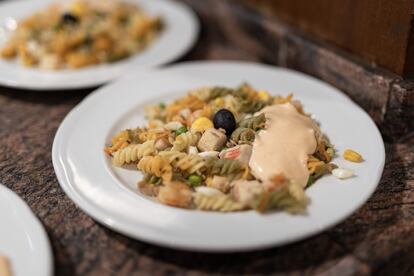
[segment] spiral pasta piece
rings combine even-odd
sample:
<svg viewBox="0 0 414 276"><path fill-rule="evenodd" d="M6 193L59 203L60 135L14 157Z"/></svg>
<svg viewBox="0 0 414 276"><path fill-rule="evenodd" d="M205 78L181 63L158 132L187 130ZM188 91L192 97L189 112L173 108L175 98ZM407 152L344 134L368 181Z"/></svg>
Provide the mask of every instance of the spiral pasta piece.
<svg viewBox="0 0 414 276"><path fill-rule="evenodd" d="M129 131L127 130L123 130L114 136L111 140L111 145L110 147L106 147L105 150L106 153L111 154L117 151L126 147L130 144L130 138Z"/></svg>
<svg viewBox="0 0 414 276"><path fill-rule="evenodd" d="M195 193L193 201L196 209L207 211L229 212L238 211L243 209L243 205L236 201L232 199L228 196L223 194L215 195L211 196L200 193Z"/></svg>
<svg viewBox="0 0 414 276"><path fill-rule="evenodd" d="M161 184L161 180L160 177L158 177L152 174L146 173L143 178L142 182L144 182L150 184L160 185Z"/></svg>
<svg viewBox="0 0 414 276"><path fill-rule="evenodd" d="M164 151L159 153L159 155L167 160L169 164L170 164L175 168L177 168L188 173L193 174L195 173L200 174L206 169L205 162L200 156L196 155L189 155L185 153L181 152L173 151Z"/></svg>
<svg viewBox="0 0 414 276"><path fill-rule="evenodd" d="M171 150L172 151L182 151L188 149L189 146L195 146L198 142L201 136L200 133L189 131L187 132L182 134L176 137L175 141L173 142L173 146Z"/></svg>
<svg viewBox="0 0 414 276"><path fill-rule="evenodd" d="M245 100L241 103L239 111L241 112L248 113L254 113L259 111L268 104L265 103L260 101L258 101Z"/></svg>
<svg viewBox="0 0 414 276"><path fill-rule="evenodd" d="M250 144L253 142L254 142L256 134L255 131L249 128L243 127L238 127L232 134L230 139L236 143L246 143Z"/></svg>
<svg viewBox="0 0 414 276"><path fill-rule="evenodd" d="M213 165L210 172L211 174L224 175L228 175L240 172L244 170L244 167L242 163L236 160L220 159L218 159Z"/></svg>
<svg viewBox="0 0 414 276"><path fill-rule="evenodd" d="M149 129L142 130L139 134L139 139L143 141L152 140L156 140L162 138L166 138L170 136L171 132L171 131L163 127L158 127Z"/></svg>
<svg viewBox="0 0 414 276"><path fill-rule="evenodd" d="M264 128L266 120L264 113L260 113L262 114L255 116L242 120L239 124L240 128L241 127L249 128L255 131L259 130L263 128Z"/></svg>
<svg viewBox="0 0 414 276"><path fill-rule="evenodd" d="M237 91L233 89L225 87L221 87L217 86L210 89L209 94L207 101L209 101L219 97L223 97L229 95L235 95Z"/></svg>
<svg viewBox="0 0 414 276"><path fill-rule="evenodd" d="M137 168L145 173L154 175L154 176L162 178L165 182L171 180L172 176L172 168L168 161L163 158L162 157L157 155L158 156L144 156L139 162L137 166Z"/></svg>
<svg viewBox="0 0 414 276"><path fill-rule="evenodd" d="M155 153L156 151L154 144L154 140L150 140L148 141L147 141L142 144L131 144L126 147L115 152L113 156L113 163L117 166L121 166L125 164L127 164L138 161L145 156L151 155Z"/></svg>
<svg viewBox="0 0 414 276"><path fill-rule="evenodd" d="M281 209L287 212L292 213L304 213L309 202L309 200L305 193L303 187L299 185L292 182L290 182L283 185L278 189L274 191L266 191L261 195L259 197L255 205L255 209L260 212L264 212L270 209Z"/></svg>
<svg viewBox="0 0 414 276"><path fill-rule="evenodd" d="M205 102L201 100L196 96L189 94L188 95L175 101L166 107L166 111L165 109L167 121L172 119L173 118L185 109L189 109L190 111L194 111L200 109L201 109L205 106Z"/></svg>

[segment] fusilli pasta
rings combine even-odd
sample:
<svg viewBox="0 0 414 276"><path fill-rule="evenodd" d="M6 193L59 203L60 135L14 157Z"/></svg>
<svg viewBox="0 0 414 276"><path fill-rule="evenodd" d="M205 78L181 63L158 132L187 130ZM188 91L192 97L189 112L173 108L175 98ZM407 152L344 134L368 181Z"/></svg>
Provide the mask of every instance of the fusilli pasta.
<svg viewBox="0 0 414 276"><path fill-rule="evenodd" d="M162 181L162 179L161 178L156 176L152 174L146 173L144 176L142 181L149 184L160 185Z"/></svg>
<svg viewBox="0 0 414 276"><path fill-rule="evenodd" d="M145 156L147 156L155 153L156 152L154 144L154 140L150 140L148 141L147 141L142 144L131 144L124 148L114 153L113 158L113 163L117 166L121 166L125 164L127 164L138 161Z"/></svg>
<svg viewBox="0 0 414 276"><path fill-rule="evenodd" d="M172 168L168 161L163 158L160 156L144 156L139 162L137 166L138 169L146 173L154 175L154 176L162 178L164 181L168 181L172 179Z"/></svg>
<svg viewBox="0 0 414 276"><path fill-rule="evenodd" d="M265 116L262 112L260 115L255 116L242 120L239 124L240 127L243 127L252 129L255 131L259 130L263 128L264 128L266 120Z"/></svg>
<svg viewBox="0 0 414 276"><path fill-rule="evenodd" d="M206 168L206 163L200 156L196 155L189 155L185 153L181 152L173 151L164 151L159 153L159 157L160 156L166 159L173 167L181 170L182 171L192 174L196 173L197 174L202 174L202 173Z"/></svg>
<svg viewBox="0 0 414 276"><path fill-rule="evenodd" d="M199 193L194 193L194 203L197 209L207 211L229 212L238 211L243 209L243 205L232 199L228 196L223 194L221 195L214 195L210 196Z"/></svg>
<svg viewBox="0 0 414 276"><path fill-rule="evenodd" d="M242 102L240 106L239 111L245 113L254 113L259 111L268 104L264 103L266 102L245 100L245 101Z"/></svg>
<svg viewBox="0 0 414 276"><path fill-rule="evenodd" d="M111 141L112 145L110 147L106 147L105 150L106 153L111 154L115 152L128 146L130 142L130 138L128 130L125 130L120 132L115 136L111 139Z"/></svg>
<svg viewBox="0 0 414 276"><path fill-rule="evenodd" d="M256 209L262 212L271 209L281 209L288 212L293 213L303 213L306 209L309 200L306 195L303 188L299 185L292 182L289 182L284 185L278 189L274 191L266 191L261 195L256 204Z"/></svg>
<svg viewBox="0 0 414 276"><path fill-rule="evenodd" d="M210 172L211 174L226 175L241 171L243 168L242 164L236 160L218 159L213 165Z"/></svg>
<svg viewBox="0 0 414 276"><path fill-rule="evenodd" d="M254 142L256 134L254 130L250 128L243 127L239 127L233 132L231 136L231 140L237 144L240 143L250 143Z"/></svg>
<svg viewBox="0 0 414 276"><path fill-rule="evenodd" d="M224 87L212 87L209 92L209 96L207 100L207 101L212 100L219 97L223 97L228 95L232 95L237 93L237 91L233 89Z"/></svg>
<svg viewBox="0 0 414 276"><path fill-rule="evenodd" d="M173 146L171 150L172 151L182 151L188 149L189 146L195 146L199 140L201 136L200 133L189 131L187 132L182 134L176 137L175 141L173 142Z"/></svg>

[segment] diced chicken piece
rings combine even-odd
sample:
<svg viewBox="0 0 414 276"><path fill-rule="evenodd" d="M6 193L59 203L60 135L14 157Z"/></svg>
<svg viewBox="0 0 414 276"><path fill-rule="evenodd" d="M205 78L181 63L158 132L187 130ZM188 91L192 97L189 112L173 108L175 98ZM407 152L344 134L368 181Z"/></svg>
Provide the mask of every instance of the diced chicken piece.
<svg viewBox="0 0 414 276"><path fill-rule="evenodd" d="M203 134L197 145L200 150L203 151L218 151L223 147L227 140L227 136L222 132L221 131L214 128L208 128Z"/></svg>
<svg viewBox="0 0 414 276"><path fill-rule="evenodd" d="M220 154L220 158L224 159L237 160L241 162L241 163L248 164L252 153L252 146L250 145L245 144L243 145L239 145L228 149L221 152Z"/></svg>
<svg viewBox="0 0 414 276"><path fill-rule="evenodd" d="M228 178L221 176L215 175L212 179L208 184L208 187L214 188L221 191L221 192L226 193L230 190L231 186L231 184Z"/></svg>
<svg viewBox="0 0 414 276"><path fill-rule="evenodd" d="M253 181L242 180L238 180L234 182L233 183L233 194L237 201L244 205L245 206L251 206L255 198L260 195L263 191L264 190L263 185L259 182L255 180Z"/></svg>
<svg viewBox="0 0 414 276"><path fill-rule="evenodd" d="M157 197L158 200L162 203L173 206L186 208L189 207L192 201L192 193L187 185L183 183L177 182L172 182L164 184L165 186L160 187Z"/></svg>
<svg viewBox="0 0 414 276"><path fill-rule="evenodd" d="M151 184L144 182L139 182L138 184L138 188L140 192L141 192L145 195L150 196L152 197L157 196L159 190L159 186L152 184Z"/></svg>
<svg viewBox="0 0 414 276"><path fill-rule="evenodd" d="M43 56L43 57L40 61L39 67L43 69L53 70L54 69L58 69L61 65L62 62L57 55L50 54Z"/></svg>
<svg viewBox="0 0 414 276"><path fill-rule="evenodd" d="M173 146L170 143L167 138L159 138L161 139L157 139L155 143L155 148L160 151L167 149L167 148Z"/></svg>

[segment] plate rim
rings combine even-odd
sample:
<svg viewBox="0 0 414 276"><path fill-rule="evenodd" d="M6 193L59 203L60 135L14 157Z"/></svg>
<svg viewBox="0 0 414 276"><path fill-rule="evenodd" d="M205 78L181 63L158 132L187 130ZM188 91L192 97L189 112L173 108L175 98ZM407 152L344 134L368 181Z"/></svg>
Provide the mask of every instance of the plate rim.
<svg viewBox="0 0 414 276"><path fill-rule="evenodd" d="M96 208L93 204L86 200L83 196L79 195L71 189L71 185L61 181L69 181L63 170L59 170L60 162L58 154L58 146L65 140L61 137L63 130L63 126L68 124L67 122L76 118L76 114L83 104L87 103L97 97L104 90L109 90L112 85L116 86L118 82L122 82L132 74L130 74L112 83L98 89L89 95L67 114L56 133L52 149L52 159L54 168L60 185L70 199L84 212L90 216L96 221L115 231L132 238L170 248L191 251L216 253L235 252L242 252L281 246L296 241L301 241L316 234L326 230L346 219L365 204L375 191L382 177L385 163L385 145L382 136L372 118L358 105L340 90L325 82L303 73L286 68L250 62L240 61L216 61L191 61L179 63L159 69L150 69L144 73L150 74L154 71L162 71L172 69L195 66L221 65L256 66L266 68L273 70L279 70L288 72L303 76L333 89L341 95L344 100L351 104L361 112L370 122L375 127L376 133L381 143L379 168L378 173L375 178L375 184L368 192L366 197L361 203L357 204L347 213L332 220L323 227L323 230L315 229L292 239L286 239L282 242L267 242L264 244L233 246L232 247L215 245L210 247L184 244L173 243L144 235L132 233L116 225L105 220L102 216L105 216L105 212ZM88 208L83 207L88 204Z"/></svg>

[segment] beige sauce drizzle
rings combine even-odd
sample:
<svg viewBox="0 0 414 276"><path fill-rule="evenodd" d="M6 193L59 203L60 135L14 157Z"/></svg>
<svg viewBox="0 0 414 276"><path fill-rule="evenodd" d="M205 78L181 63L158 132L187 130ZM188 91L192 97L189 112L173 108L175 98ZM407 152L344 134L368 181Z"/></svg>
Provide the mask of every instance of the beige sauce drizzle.
<svg viewBox="0 0 414 276"><path fill-rule="evenodd" d="M282 173L288 178L305 187L309 176L307 165L308 156L314 153L317 146L317 142L315 136L319 136L321 132L318 126L314 121L298 112L292 104L287 103L267 107L262 110L267 118L267 129L260 132L253 145L253 152L249 164L254 175L263 181L269 179L276 174Z"/></svg>

